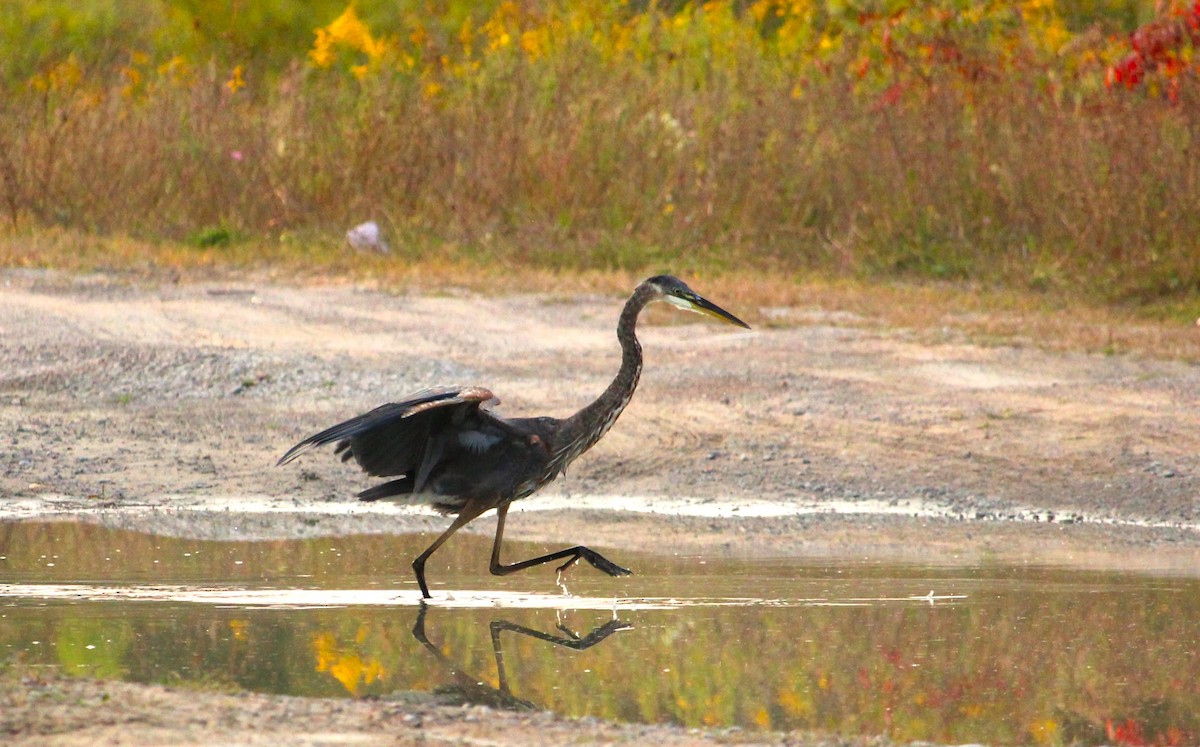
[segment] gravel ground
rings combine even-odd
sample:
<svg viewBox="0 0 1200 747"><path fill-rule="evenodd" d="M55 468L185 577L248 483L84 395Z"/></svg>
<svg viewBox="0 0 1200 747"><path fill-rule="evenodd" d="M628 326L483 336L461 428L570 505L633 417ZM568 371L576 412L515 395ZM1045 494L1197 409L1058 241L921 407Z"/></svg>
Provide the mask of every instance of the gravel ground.
<svg viewBox="0 0 1200 747"><path fill-rule="evenodd" d="M977 345L950 327L935 335L881 327L869 319L797 308L772 311L773 322L746 333L665 311L653 313L639 331L648 357L640 391L613 431L562 479L510 520L507 537L648 549L685 549L723 555L871 555L902 559L1001 557L1116 568L1145 567L1200 574L1200 366L1185 362L1046 352L1031 344ZM339 286L299 287L247 280L201 285L132 286L111 277L8 271L0 274L0 512L0 518L74 517L145 531L222 539L437 530L446 523L439 517L356 503L352 495L371 483L324 452L278 470L270 466L288 446L319 428L433 383L486 385L502 399L501 413L566 415L600 393L620 363L613 329L622 299L603 297L398 295ZM741 734L702 734L483 712L405 710L407 705L171 692L162 688L71 680L43 682L11 677L3 684L1 730L26 743L254 743L336 732L352 743L442 741L506 744L632 741L671 744L744 739ZM201 708L176 725L152 713ZM811 734L760 738L818 744ZM491 532L486 518L470 530Z"/></svg>
<svg viewBox="0 0 1200 747"><path fill-rule="evenodd" d="M675 727L613 724L592 719L565 720L545 712L515 713L478 706L461 707L429 704L420 699L337 701L246 693L232 694L207 693L110 681L14 678L0 688L0 734L8 745L36 745L40 747L90 747L94 745L296 745L302 747L353 745L403 747L423 745L521 745L525 747L559 747L563 745L661 745L665 747L686 747L690 745L806 745L810 747L883 747L887 742L874 738L846 739L806 734L751 734L736 730L692 730Z"/></svg>

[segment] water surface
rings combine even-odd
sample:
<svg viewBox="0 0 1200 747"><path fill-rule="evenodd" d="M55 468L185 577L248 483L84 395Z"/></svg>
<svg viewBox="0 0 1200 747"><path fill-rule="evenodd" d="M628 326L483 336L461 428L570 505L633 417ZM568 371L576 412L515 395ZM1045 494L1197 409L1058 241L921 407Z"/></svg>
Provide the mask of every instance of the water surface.
<svg viewBox="0 0 1200 747"><path fill-rule="evenodd" d="M606 556L636 571L632 577L611 580L584 566L569 571L564 594L548 567L496 579L485 572L491 543L485 536L457 535L427 566L434 603L421 607L409 565L431 536L376 536L240 543L173 539L69 522L0 524L0 660L91 676L316 696L426 697L631 721L890 735L893 739L964 743L1198 743L1200 731L1200 582L1196 578L1011 566L913 566L864 561L750 560L652 556L604 549ZM559 548L507 542L506 562Z"/></svg>

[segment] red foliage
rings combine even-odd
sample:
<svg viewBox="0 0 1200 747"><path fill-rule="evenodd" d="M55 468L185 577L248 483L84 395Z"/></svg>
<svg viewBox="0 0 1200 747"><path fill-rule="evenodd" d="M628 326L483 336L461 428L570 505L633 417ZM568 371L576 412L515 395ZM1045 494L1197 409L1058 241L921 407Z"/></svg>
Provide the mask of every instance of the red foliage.
<svg viewBox="0 0 1200 747"><path fill-rule="evenodd" d="M1144 58L1136 51L1125 56L1110 69L1108 79L1108 85L1118 84L1131 88L1143 82L1146 67Z"/></svg>
<svg viewBox="0 0 1200 747"><path fill-rule="evenodd" d="M900 101L904 90L904 86L897 82L888 87L879 97L872 108L872 110L877 112L897 105Z"/></svg>
<svg viewBox="0 0 1200 747"><path fill-rule="evenodd" d="M1110 719L1105 723L1107 737L1116 744L1131 747L1145 747L1149 744L1144 738L1139 724L1131 718L1122 723L1115 723Z"/></svg>
<svg viewBox="0 0 1200 747"><path fill-rule="evenodd" d="M1114 744L1126 747L1150 747L1154 745L1160 745L1164 747L1181 747L1186 744L1192 743L1187 733L1173 725L1156 733L1152 727L1151 736L1147 736L1142 725L1131 718L1127 718L1124 722L1115 722L1111 719L1105 720L1105 729L1107 738Z"/></svg>
<svg viewBox="0 0 1200 747"><path fill-rule="evenodd" d="M1168 17L1157 19L1135 30L1130 36L1130 44L1132 51L1115 64L1109 71L1107 82L1109 86L1116 84L1132 88L1144 81L1147 70L1160 70L1172 79L1172 85L1168 86L1168 94L1174 101L1178 94L1178 84L1175 78L1183 67L1176 53L1185 43L1200 44L1200 0L1195 0L1191 6L1176 5Z"/></svg>

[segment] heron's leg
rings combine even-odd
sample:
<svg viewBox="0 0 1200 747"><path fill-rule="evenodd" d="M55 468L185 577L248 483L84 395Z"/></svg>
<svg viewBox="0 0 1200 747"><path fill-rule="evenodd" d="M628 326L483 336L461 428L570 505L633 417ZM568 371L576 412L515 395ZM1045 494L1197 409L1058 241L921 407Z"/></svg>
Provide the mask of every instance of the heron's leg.
<svg viewBox="0 0 1200 747"><path fill-rule="evenodd" d="M489 626L497 669L499 689L506 693L510 692L507 681L500 635L501 631L509 631L578 651L583 651L601 642L614 633L624 630L632 629L634 625L614 619L595 629L585 637L581 638L568 631L570 638L556 636L505 620L492 620Z"/></svg>
<svg viewBox="0 0 1200 747"><path fill-rule="evenodd" d="M425 563L432 554L459 529L467 523L478 517L481 512L469 504L461 510L459 514L449 527L422 553L413 561L412 565L424 600L431 598L425 579L424 570Z"/></svg>
<svg viewBox="0 0 1200 747"><path fill-rule="evenodd" d="M611 576L632 575L632 571L617 565L591 549L584 546L577 546L509 565L503 565L499 560L508 505L503 505L497 508L497 527L489 569L493 575L506 575L539 565L565 558L570 558L559 567L557 571L562 572L580 559L584 559L597 569Z"/></svg>
<svg viewBox="0 0 1200 747"><path fill-rule="evenodd" d="M496 621L492 621L490 628L490 633L493 647L494 659L496 663L499 689L505 692L510 692L507 680L502 647L499 636L500 630Z"/></svg>
<svg viewBox="0 0 1200 747"><path fill-rule="evenodd" d="M573 634L568 638L556 636L505 620L494 620L490 623L490 627L494 649L500 649L499 634L502 631L509 631L534 638L578 651L583 651L599 643L617 631L632 629L633 625L614 618L582 638Z"/></svg>

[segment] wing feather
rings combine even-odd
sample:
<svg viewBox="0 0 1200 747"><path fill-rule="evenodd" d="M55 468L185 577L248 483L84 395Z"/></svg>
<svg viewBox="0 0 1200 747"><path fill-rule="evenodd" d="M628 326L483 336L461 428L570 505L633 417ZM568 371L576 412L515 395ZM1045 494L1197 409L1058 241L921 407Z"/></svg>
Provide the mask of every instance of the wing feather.
<svg viewBox="0 0 1200 747"><path fill-rule="evenodd" d="M412 503L427 503L443 513L459 513L470 501L502 501L525 496L556 475L550 461L550 448L558 421L551 418L520 418L506 421L482 408L495 399L490 391L481 387L428 389L399 402L386 404L315 434L295 445L279 460L280 465L292 461L310 449L334 442L344 461L352 457L365 472L376 477L397 478L359 493L362 500L394 499Z"/></svg>
<svg viewBox="0 0 1200 747"><path fill-rule="evenodd" d="M480 406L496 399L490 391L481 387L443 387L423 390L399 402L385 404L368 412L335 425L303 440L287 451L278 461L278 465L289 463L310 449L338 441L337 451L345 461L352 456L367 473L376 476L402 475L420 465L432 428L443 420L452 418L460 420L478 411Z"/></svg>

